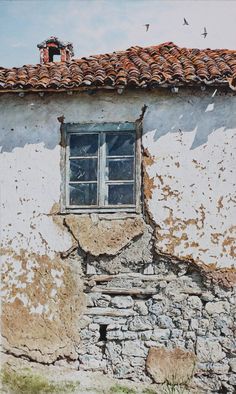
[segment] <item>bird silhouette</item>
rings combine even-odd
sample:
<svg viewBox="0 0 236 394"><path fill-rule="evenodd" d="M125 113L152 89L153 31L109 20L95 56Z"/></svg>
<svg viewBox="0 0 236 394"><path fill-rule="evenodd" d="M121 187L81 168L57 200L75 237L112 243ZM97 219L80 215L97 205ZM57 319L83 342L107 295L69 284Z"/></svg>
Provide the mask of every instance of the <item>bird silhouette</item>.
<svg viewBox="0 0 236 394"><path fill-rule="evenodd" d="M207 34L208 34L206 28L207 27L204 27L204 31L201 35L205 36L203 37L206 38Z"/></svg>
<svg viewBox="0 0 236 394"><path fill-rule="evenodd" d="M150 24L146 24L144 25L146 28L146 32L149 30Z"/></svg>
<svg viewBox="0 0 236 394"><path fill-rule="evenodd" d="M183 25L189 25L188 21L184 18L184 22Z"/></svg>

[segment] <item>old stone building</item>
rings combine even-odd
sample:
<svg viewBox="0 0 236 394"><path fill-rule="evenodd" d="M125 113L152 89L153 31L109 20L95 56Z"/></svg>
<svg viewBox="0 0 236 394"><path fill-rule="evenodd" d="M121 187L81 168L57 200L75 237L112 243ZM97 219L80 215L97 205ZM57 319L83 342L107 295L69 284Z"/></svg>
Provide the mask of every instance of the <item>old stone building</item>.
<svg viewBox="0 0 236 394"><path fill-rule="evenodd" d="M235 311L234 286L236 281L234 240L235 224L235 182L236 80L236 50L204 50L180 48L170 42L146 48L134 47L124 51L73 60L73 46L52 37L39 45L40 64L0 70L1 220L2 318L2 345L5 354L42 364L67 365L78 370L99 371L118 378L150 383L176 382L188 383L208 392L235 393L236 379L235 333L234 328Z"/></svg>

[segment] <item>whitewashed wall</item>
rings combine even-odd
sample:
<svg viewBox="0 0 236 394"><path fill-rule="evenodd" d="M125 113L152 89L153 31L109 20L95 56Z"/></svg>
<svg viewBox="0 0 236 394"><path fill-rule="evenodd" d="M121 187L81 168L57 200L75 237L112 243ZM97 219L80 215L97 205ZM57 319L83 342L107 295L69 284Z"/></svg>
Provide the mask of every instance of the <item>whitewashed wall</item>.
<svg viewBox="0 0 236 394"><path fill-rule="evenodd" d="M236 128L236 96L213 94L213 90L192 92L183 89L177 95L166 91L156 92L125 92L122 96L114 93L76 94L71 96L60 94L41 97L35 94L27 95L23 98L13 94L2 95L0 99L1 179L1 235L3 247L19 253L22 249L41 255L46 254L52 258L56 252L69 249L72 242L70 235L62 231L54 222L50 213L55 203L60 201L61 176L60 171L60 125L56 117L65 115L65 122L135 121L140 115L142 106L147 105L143 127L143 145L153 157L153 163L147 167L147 173L153 180L153 188L146 204L157 226L157 246L161 251L181 257L189 257L207 264L215 264L219 267L230 267L233 263L233 223L236 216L233 192L235 188L234 135Z"/></svg>

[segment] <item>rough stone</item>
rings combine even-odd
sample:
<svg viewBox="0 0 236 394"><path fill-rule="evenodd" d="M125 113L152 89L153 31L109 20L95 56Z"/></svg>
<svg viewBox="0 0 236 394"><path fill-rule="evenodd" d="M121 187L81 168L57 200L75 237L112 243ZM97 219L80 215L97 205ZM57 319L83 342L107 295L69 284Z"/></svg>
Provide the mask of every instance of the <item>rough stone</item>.
<svg viewBox="0 0 236 394"><path fill-rule="evenodd" d="M160 347L164 347L165 345L164 343L160 343L157 341L149 340L144 342L145 346L149 348L154 347L158 347L156 346Z"/></svg>
<svg viewBox="0 0 236 394"><path fill-rule="evenodd" d="M120 345L113 341L109 341L108 343L107 341L105 353L107 357L112 363L114 365L121 363L122 363L121 352L121 345Z"/></svg>
<svg viewBox="0 0 236 394"><path fill-rule="evenodd" d="M107 332L107 340L116 340L133 339L137 339L137 334L134 332L125 331L117 330L112 330Z"/></svg>
<svg viewBox="0 0 236 394"><path fill-rule="evenodd" d="M169 316L165 315L160 315L157 319L157 325L161 328L173 328L174 326L172 319Z"/></svg>
<svg viewBox="0 0 236 394"><path fill-rule="evenodd" d="M197 330L199 326L198 319L191 319L190 324L190 329L193 330Z"/></svg>
<svg viewBox="0 0 236 394"><path fill-rule="evenodd" d="M187 294L181 293L176 293L175 295L174 293L172 298L175 303L176 306L176 303L183 303L187 298Z"/></svg>
<svg viewBox="0 0 236 394"><path fill-rule="evenodd" d="M99 324L91 323L88 328L90 329L88 330L95 331L99 331Z"/></svg>
<svg viewBox="0 0 236 394"><path fill-rule="evenodd" d="M170 330L168 329L154 329L152 336L151 334L151 339L154 340L158 341L161 340L167 340L169 338L170 334Z"/></svg>
<svg viewBox="0 0 236 394"><path fill-rule="evenodd" d="M145 301L138 301L140 300L136 301L135 300L134 309L139 315L143 316L148 314L148 309L145 303Z"/></svg>
<svg viewBox="0 0 236 394"><path fill-rule="evenodd" d="M206 311L211 315L223 313L229 313L230 311L230 306L229 302L225 301L219 301L217 302L208 302L205 307Z"/></svg>
<svg viewBox="0 0 236 394"><path fill-rule="evenodd" d="M216 329L220 329L226 336L229 335L231 330L230 330L233 325L233 320L228 316L217 315L214 319L214 326Z"/></svg>
<svg viewBox="0 0 236 394"><path fill-rule="evenodd" d="M108 324L122 325L126 323L127 321L127 319L119 317L101 316L94 316L93 319L94 323L101 324L110 325Z"/></svg>
<svg viewBox="0 0 236 394"><path fill-rule="evenodd" d="M176 327L184 331L187 331L189 327L189 322L187 320L183 320L183 318L179 317L175 319L174 322L176 326Z"/></svg>
<svg viewBox="0 0 236 394"><path fill-rule="evenodd" d="M200 319L202 315L201 312L201 310L191 308L188 304L184 309L183 307L182 314L182 318L185 318L183 319L188 320L192 318L196 318Z"/></svg>
<svg viewBox="0 0 236 394"><path fill-rule="evenodd" d="M124 340L129 339L129 340L134 339L138 339L138 333L136 332L127 331L123 331L123 338Z"/></svg>
<svg viewBox="0 0 236 394"><path fill-rule="evenodd" d="M139 357L146 357L148 350L144 345L143 342L139 341L135 340L137 341L127 341L123 342L122 347L122 354L125 355Z"/></svg>
<svg viewBox="0 0 236 394"><path fill-rule="evenodd" d="M153 314L158 316L162 314L163 312L163 305L159 302L154 301L149 307L149 312Z"/></svg>
<svg viewBox="0 0 236 394"><path fill-rule="evenodd" d="M91 296L91 294L86 294L86 305L87 307L91 307L95 306L94 302Z"/></svg>
<svg viewBox="0 0 236 394"><path fill-rule="evenodd" d="M192 296L188 297L188 298L187 302L190 307L190 308L194 309L201 310L202 306L202 302L200 298L197 296Z"/></svg>
<svg viewBox="0 0 236 394"><path fill-rule="evenodd" d="M99 337L99 332L97 331L92 331L88 329L83 329L81 332L81 339L84 340L97 340Z"/></svg>
<svg viewBox="0 0 236 394"><path fill-rule="evenodd" d="M195 341L196 337L196 335L194 331L190 331L186 332L186 337L185 335L186 339L190 339L194 341Z"/></svg>
<svg viewBox="0 0 236 394"><path fill-rule="evenodd" d="M131 366L135 367L138 366L142 366L144 370L145 364L145 358L139 357L134 357L132 358L131 358L130 362Z"/></svg>
<svg viewBox="0 0 236 394"><path fill-rule="evenodd" d="M93 320L89 317L85 315L83 315L79 320L78 325L78 329L83 329L89 325L92 321Z"/></svg>
<svg viewBox="0 0 236 394"><path fill-rule="evenodd" d="M96 274L96 268L91 264L87 263L86 270L86 274L88 275L92 275Z"/></svg>
<svg viewBox="0 0 236 394"><path fill-rule="evenodd" d="M178 329L172 329L171 332L171 338L179 338L183 335L183 331Z"/></svg>
<svg viewBox="0 0 236 394"><path fill-rule="evenodd" d="M235 390L236 382L236 374L232 374L229 378L229 382L231 386L232 385L234 388ZM235 391L234 392L235 394Z"/></svg>
<svg viewBox="0 0 236 394"><path fill-rule="evenodd" d="M232 354L235 348L235 341L233 339L227 338L223 337L225 338L219 340L221 345L222 345L222 348L228 352L232 352Z"/></svg>
<svg viewBox="0 0 236 394"><path fill-rule="evenodd" d="M150 348L147 359L146 366L148 372L152 377L156 383L162 383L167 382L173 384L184 384L189 383L193 375L195 367L196 361L196 356L191 352L186 352L181 349L177 348L172 350L168 350L164 348Z"/></svg>
<svg viewBox="0 0 236 394"><path fill-rule="evenodd" d="M229 365L232 371L232 372L236 373L236 358L233 358L229 360Z"/></svg>
<svg viewBox="0 0 236 394"><path fill-rule="evenodd" d="M101 371L105 369L106 368L106 364L105 360L98 359L96 358L92 355L83 355L79 357L80 365L80 369L83 370L99 370Z"/></svg>
<svg viewBox="0 0 236 394"><path fill-rule="evenodd" d="M210 302L214 300L214 295L210 292L208 291L203 293L202 292L201 299L206 302Z"/></svg>
<svg viewBox="0 0 236 394"><path fill-rule="evenodd" d="M98 298L94 300L94 305L98 307L102 307L104 308L108 307L108 306L110 303L111 297L108 295L102 294L101 293L99 298L98 296Z"/></svg>
<svg viewBox="0 0 236 394"><path fill-rule="evenodd" d="M146 265L148 266L144 268L143 274L148 275L154 274L154 269L153 264L148 264L150 265Z"/></svg>
<svg viewBox="0 0 236 394"><path fill-rule="evenodd" d="M124 335L122 331L120 330L112 330L110 331L110 330L108 331L106 336L107 340L122 340L124 339Z"/></svg>
<svg viewBox="0 0 236 394"><path fill-rule="evenodd" d="M127 379L131 377L132 375L132 370L129 362L124 363L123 361L121 364L115 366L113 371L115 376L119 378L125 378Z"/></svg>
<svg viewBox="0 0 236 394"><path fill-rule="evenodd" d="M114 307L121 308L132 308L134 303L132 297L128 296L117 296L113 298L112 297L111 303Z"/></svg>
<svg viewBox="0 0 236 394"><path fill-rule="evenodd" d="M217 340L212 340L198 337L197 339L196 350L198 358L201 362L213 362L215 363L221 360L225 357L225 353L222 350L221 346Z"/></svg>
<svg viewBox="0 0 236 394"><path fill-rule="evenodd" d="M146 341L150 340L152 334L152 330L148 330L150 331L144 331L138 332L138 338L141 340Z"/></svg>
<svg viewBox="0 0 236 394"><path fill-rule="evenodd" d="M222 363L213 363L211 366L211 371L212 371L216 374L223 375L228 373L229 369L229 365L226 363L220 364Z"/></svg>
<svg viewBox="0 0 236 394"><path fill-rule="evenodd" d="M136 316L130 321L129 325L129 329L135 331L140 331L149 330L153 328L153 326L152 321L150 317L142 317Z"/></svg>

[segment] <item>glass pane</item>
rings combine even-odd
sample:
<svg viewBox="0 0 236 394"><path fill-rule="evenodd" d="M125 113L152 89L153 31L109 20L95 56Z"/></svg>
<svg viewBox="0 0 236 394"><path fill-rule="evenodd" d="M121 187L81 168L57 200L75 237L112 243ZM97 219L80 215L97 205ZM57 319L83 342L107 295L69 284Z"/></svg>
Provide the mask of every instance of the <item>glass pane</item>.
<svg viewBox="0 0 236 394"><path fill-rule="evenodd" d="M124 134L118 133L120 134L106 134L106 147L107 151L106 152L108 156L130 155L134 154L134 133Z"/></svg>
<svg viewBox="0 0 236 394"><path fill-rule="evenodd" d="M97 185L96 183L92 184L88 184L84 183L86 184L74 184L69 186L69 193L70 193L69 197L70 205L77 205L81 206L88 205L97 205Z"/></svg>
<svg viewBox="0 0 236 394"><path fill-rule="evenodd" d="M133 184L126 184L124 185L108 185L108 204L111 205L119 205L130 204L134 204L133 188Z"/></svg>
<svg viewBox="0 0 236 394"><path fill-rule="evenodd" d="M109 180L132 180L134 177L134 160L132 159L107 159L108 177Z"/></svg>
<svg viewBox="0 0 236 394"><path fill-rule="evenodd" d="M96 181L97 179L97 159L71 159L70 162L70 181Z"/></svg>
<svg viewBox="0 0 236 394"><path fill-rule="evenodd" d="M70 136L70 156L97 156L98 146L98 134L80 134L82 135L76 134L77 135L73 134Z"/></svg>

